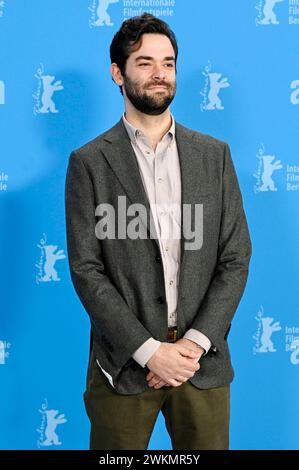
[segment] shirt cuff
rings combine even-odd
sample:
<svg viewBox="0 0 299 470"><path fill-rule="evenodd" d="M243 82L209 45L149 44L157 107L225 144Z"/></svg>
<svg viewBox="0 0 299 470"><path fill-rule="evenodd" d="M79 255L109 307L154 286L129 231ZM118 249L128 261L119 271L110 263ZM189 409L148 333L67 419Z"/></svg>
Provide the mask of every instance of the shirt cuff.
<svg viewBox="0 0 299 470"><path fill-rule="evenodd" d="M205 351L204 355L208 354L209 349L211 348L215 351L217 350L216 349L212 344L208 337L199 331L195 329L191 328L185 333L184 338L188 339L195 342L196 343L204 349Z"/></svg>
<svg viewBox="0 0 299 470"><path fill-rule="evenodd" d="M132 356L135 361L144 368L146 364L148 361L157 350L161 344L161 342L154 339L154 338L150 338L144 342L133 354Z"/></svg>

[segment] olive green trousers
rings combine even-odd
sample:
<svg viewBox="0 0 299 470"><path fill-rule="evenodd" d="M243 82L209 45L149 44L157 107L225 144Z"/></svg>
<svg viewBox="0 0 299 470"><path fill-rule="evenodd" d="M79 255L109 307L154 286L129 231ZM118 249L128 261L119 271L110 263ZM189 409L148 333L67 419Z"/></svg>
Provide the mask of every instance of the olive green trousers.
<svg viewBox="0 0 299 470"><path fill-rule="evenodd" d="M157 390L150 386L145 392L133 395L122 395L117 393L101 370L93 355L90 362L90 369L84 399L85 408L91 424L90 439L90 450L146 450L159 412L162 411L164 417L167 430L171 439L172 449L177 450L227 450L229 446L230 392L230 385L209 389L199 389L188 381L177 387L163 387Z"/></svg>

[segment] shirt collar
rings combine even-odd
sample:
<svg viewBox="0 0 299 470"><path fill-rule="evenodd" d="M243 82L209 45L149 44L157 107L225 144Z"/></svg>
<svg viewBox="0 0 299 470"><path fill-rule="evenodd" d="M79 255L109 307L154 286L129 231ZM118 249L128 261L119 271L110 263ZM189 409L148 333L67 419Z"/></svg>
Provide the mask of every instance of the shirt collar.
<svg viewBox="0 0 299 470"><path fill-rule="evenodd" d="M144 133L138 128L133 125L127 120L125 116L125 112L123 112L122 118L125 126L127 130L130 140L134 142L135 143L139 136L144 136ZM170 113L172 121L171 126L167 133L163 136L161 140L165 139L166 135L169 135L171 139L172 142L175 137L175 121L173 116L172 113Z"/></svg>

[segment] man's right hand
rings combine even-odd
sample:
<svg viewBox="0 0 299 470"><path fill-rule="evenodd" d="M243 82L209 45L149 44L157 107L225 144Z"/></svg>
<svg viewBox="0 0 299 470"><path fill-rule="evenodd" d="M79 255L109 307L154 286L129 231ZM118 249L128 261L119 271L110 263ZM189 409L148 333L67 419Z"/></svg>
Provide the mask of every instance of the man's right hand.
<svg viewBox="0 0 299 470"><path fill-rule="evenodd" d="M175 387L180 385L194 375L195 372L200 368L200 364L194 360L199 357L199 353L178 343L161 343L160 347L156 351L146 364L149 369L164 380L168 384Z"/></svg>

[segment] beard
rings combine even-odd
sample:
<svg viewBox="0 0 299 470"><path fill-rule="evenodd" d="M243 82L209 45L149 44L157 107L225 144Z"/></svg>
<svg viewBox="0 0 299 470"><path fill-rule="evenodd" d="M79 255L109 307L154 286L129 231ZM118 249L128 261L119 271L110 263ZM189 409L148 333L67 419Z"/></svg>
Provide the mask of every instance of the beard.
<svg viewBox="0 0 299 470"><path fill-rule="evenodd" d="M127 75L123 75L124 81L124 86L127 97L136 109L141 112L150 115L159 115L163 113L168 107L172 101L175 95L176 89L176 83L155 82L147 85L141 85L136 82L132 81ZM156 90L147 91L147 88L154 85L161 85L166 86L166 89L162 91L154 91Z"/></svg>

